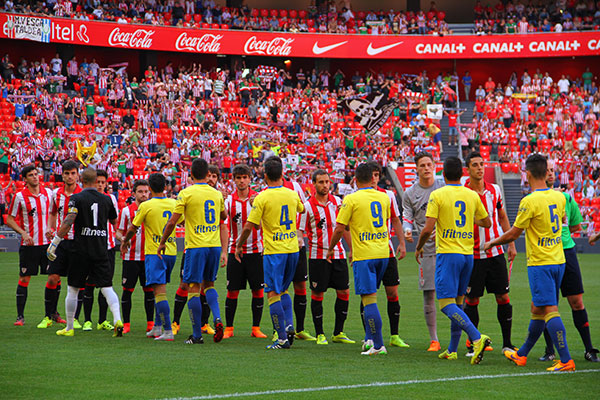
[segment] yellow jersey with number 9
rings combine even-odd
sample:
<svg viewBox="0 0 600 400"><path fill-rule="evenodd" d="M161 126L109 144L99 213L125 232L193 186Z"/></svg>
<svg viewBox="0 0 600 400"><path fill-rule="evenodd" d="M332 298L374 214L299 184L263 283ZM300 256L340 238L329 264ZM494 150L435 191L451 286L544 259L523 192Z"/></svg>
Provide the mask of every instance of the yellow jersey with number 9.
<svg viewBox="0 0 600 400"><path fill-rule="evenodd" d="M132 222L133 226L140 227L143 223L145 230L144 251L146 255L156 255L158 247L160 243L165 226L172 215L175 207L175 200L163 197L157 198L155 197L140 204L137 212ZM166 243L165 255L177 255L176 234L174 229Z"/></svg>
<svg viewBox="0 0 600 400"><path fill-rule="evenodd" d="M430 196L425 217L436 218L436 253L473 255L474 250L474 219L485 219L488 214L478 194L474 191L457 184L449 184L441 188L433 191Z"/></svg>
<svg viewBox="0 0 600 400"><path fill-rule="evenodd" d="M352 257L354 261L389 258L390 254L389 245L389 235L387 222L390 217L390 199L386 193L370 188L363 188L345 197L337 217L336 222L345 225L349 225L352 241Z"/></svg>
<svg viewBox="0 0 600 400"><path fill-rule="evenodd" d="M182 190L181 190L177 198L174 212L183 215L185 219L185 249L198 248L221 247L220 234L220 215L224 208L224 201L222 193L205 183L196 183Z"/></svg>

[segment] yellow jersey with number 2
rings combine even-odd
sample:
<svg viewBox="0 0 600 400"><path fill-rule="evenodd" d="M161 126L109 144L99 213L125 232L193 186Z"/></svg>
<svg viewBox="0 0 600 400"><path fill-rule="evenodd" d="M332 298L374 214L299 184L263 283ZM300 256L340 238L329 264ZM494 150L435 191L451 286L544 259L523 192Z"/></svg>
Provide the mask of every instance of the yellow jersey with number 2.
<svg viewBox="0 0 600 400"><path fill-rule="evenodd" d="M134 226L139 227L143 224L145 228L145 240L144 250L146 255L156 255L165 226L171 217L175 207L175 200L163 197L158 198L154 197L140 204L137 212L132 222ZM174 229L166 243L165 255L177 255L176 234Z"/></svg>

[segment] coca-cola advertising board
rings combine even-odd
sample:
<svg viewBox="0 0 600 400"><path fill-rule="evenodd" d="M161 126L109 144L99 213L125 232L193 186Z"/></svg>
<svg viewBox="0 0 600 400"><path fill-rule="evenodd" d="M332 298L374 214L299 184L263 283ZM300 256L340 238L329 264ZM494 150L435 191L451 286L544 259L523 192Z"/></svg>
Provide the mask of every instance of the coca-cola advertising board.
<svg viewBox="0 0 600 400"><path fill-rule="evenodd" d="M85 21L61 18L44 18L49 21L49 42L146 50L179 51L195 53L292 57L308 57L370 59L464 59L592 56L600 55L600 31L534 34L490 35L486 36L466 35L444 37L412 35L401 36L351 35L248 31L231 30L180 28L150 25L120 24L109 22ZM39 17L0 13L0 38L31 39L14 31L27 23L27 18L36 23Z"/></svg>

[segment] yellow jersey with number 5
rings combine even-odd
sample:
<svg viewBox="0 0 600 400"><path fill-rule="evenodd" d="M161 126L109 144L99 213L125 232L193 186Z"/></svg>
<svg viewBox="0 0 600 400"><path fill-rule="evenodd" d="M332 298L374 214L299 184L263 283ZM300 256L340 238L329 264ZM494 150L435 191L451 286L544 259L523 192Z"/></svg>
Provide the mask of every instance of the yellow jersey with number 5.
<svg viewBox="0 0 600 400"><path fill-rule="evenodd" d="M180 191L177 198L174 212L183 215L185 219L185 249L198 248L221 247L220 234L220 215L224 208L224 201L222 193L205 183L196 183Z"/></svg>
<svg viewBox="0 0 600 400"><path fill-rule="evenodd" d="M137 212L132 222L133 226L140 227L143 223L145 230L144 250L146 255L156 255L158 247L160 243L165 226L171 217L175 207L175 200L163 197L157 198L155 197L140 204ZM174 229L166 243L165 255L177 255L176 234Z"/></svg>
<svg viewBox="0 0 600 400"><path fill-rule="evenodd" d="M457 184L449 184L441 188L433 191L430 196L425 217L436 218L436 253L472 255L474 250L474 219L485 219L488 214L478 194L474 191Z"/></svg>

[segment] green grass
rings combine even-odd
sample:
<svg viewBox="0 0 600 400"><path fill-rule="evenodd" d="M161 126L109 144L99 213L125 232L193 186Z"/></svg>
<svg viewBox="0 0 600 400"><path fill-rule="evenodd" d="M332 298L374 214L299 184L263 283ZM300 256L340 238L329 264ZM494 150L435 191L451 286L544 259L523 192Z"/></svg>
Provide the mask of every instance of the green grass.
<svg viewBox="0 0 600 400"><path fill-rule="evenodd" d="M528 366L519 368L506 361L500 352L502 342L493 295L485 295L480 304L481 330L491 336L494 343L494 352L487 353L481 365L472 367L464 356L464 334L458 362L437 360L437 354L427 353L429 338L422 312L422 297L417 288L416 265L412 254L399 263L401 280L400 297L402 306L400 336L412 346L408 349L390 348L388 357L361 357L359 344L318 346L313 343L296 341L291 351L267 352L264 347L269 341L250 338L250 292L241 292L237 313L235 337L214 345L210 339L203 345L186 346L182 341L192 332L186 310L182 318L182 330L173 343L155 343L145 337L145 322L142 291L137 288L133 295L132 332L122 339L115 339L106 331L77 332L73 339L55 336L56 327L45 330L35 328L43 316L43 292L45 277L33 277L30 285L24 327L14 327L18 254L0 254L0 325L3 335L0 351L0 397L5 399L24 398L148 398L191 397L200 395L389 382L440 379L465 376L543 372L548 365L536 361L543 351L543 340L533 349ZM593 373L511 377L349 389L320 392L263 395L258 397L296 399L323 396L333 399L390 397L425 398L448 398L527 399L543 397L553 399L590 397L597 389L600 367L583 360L584 349L573 323L567 302L561 300L560 308L565 322L570 349L579 370L596 369ZM519 347L527 334L530 298L523 255L519 255L512 272L511 299L514 307L513 342ZM582 255L580 259L587 293L584 298L596 344L600 345L600 276L595 255ZM345 332L358 342L363 334L358 312L359 298L352 294ZM325 303L325 331L329 337L333 328L333 293L327 293ZM443 347L449 339L449 320L438 312L438 331ZM384 338L389 338L389 332L384 293L379 297L384 323ZM223 311L224 305L225 271L221 269L217 285ZM265 305L262 326L264 333L270 333L270 319ZM119 262L114 283L120 297L121 266ZM168 296L171 303L177 284L168 286ZM307 328L314 333L309 307L306 323ZM64 289L58 305L64 316ZM97 303L92 316L97 317Z"/></svg>

